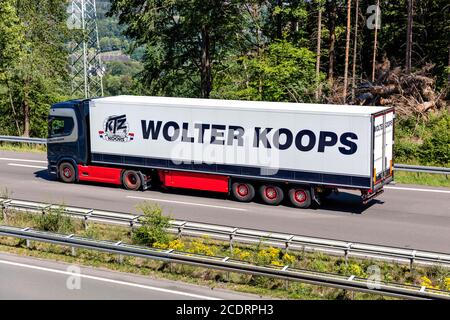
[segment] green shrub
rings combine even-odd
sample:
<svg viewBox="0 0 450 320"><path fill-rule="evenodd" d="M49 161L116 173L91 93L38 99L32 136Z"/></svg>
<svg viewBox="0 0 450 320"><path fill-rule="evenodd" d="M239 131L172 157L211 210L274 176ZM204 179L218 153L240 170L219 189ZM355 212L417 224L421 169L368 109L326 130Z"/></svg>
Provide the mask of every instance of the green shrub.
<svg viewBox="0 0 450 320"><path fill-rule="evenodd" d="M417 120L413 117L406 119L400 119L396 122L395 133L395 139L394 150L396 162L416 163L426 165L448 166L450 163L450 114L447 110L439 113L432 114L428 120L424 119Z"/></svg>
<svg viewBox="0 0 450 320"><path fill-rule="evenodd" d="M33 218L36 228L40 230L45 231L61 233L73 233L75 230L75 225L71 218L63 214L63 206L57 209L53 209L46 213L41 215L37 215L33 216Z"/></svg>
<svg viewBox="0 0 450 320"><path fill-rule="evenodd" d="M143 214L140 219L141 226L136 229L133 233L132 239L135 244L146 245L152 246L156 243L162 244L166 244L170 241L168 234L166 230L170 225L170 217L163 215L162 210L157 204L153 205L147 202L143 204L138 206L138 208Z"/></svg>
<svg viewBox="0 0 450 320"><path fill-rule="evenodd" d="M432 163L444 166L450 164L450 114L445 113L441 116L432 119L430 131L431 131L431 135L425 138L420 151L420 156L422 160L427 163Z"/></svg>

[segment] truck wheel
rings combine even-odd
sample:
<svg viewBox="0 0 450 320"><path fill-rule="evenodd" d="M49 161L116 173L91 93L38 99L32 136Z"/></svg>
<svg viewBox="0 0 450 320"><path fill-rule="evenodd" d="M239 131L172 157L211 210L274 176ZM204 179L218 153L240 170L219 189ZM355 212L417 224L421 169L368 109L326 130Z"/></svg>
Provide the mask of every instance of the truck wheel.
<svg viewBox="0 0 450 320"><path fill-rule="evenodd" d="M64 162L59 165L59 176L60 180L66 183L71 183L75 182L76 178L76 172L74 166L69 162Z"/></svg>
<svg viewBox="0 0 450 320"><path fill-rule="evenodd" d="M234 182L232 185L232 193L235 199L242 202L248 202L252 200L254 198L255 194L255 190L253 186L251 184L242 182Z"/></svg>
<svg viewBox="0 0 450 320"><path fill-rule="evenodd" d="M261 198L266 204L275 205L279 205L282 201L284 197L284 193L282 189L280 187L271 185L262 185L259 190Z"/></svg>
<svg viewBox="0 0 450 320"><path fill-rule="evenodd" d="M300 188L291 188L289 191L289 197L291 202L295 207L300 208L304 208L304 209L308 208L311 204L311 194L309 190L308 189Z"/></svg>
<svg viewBox="0 0 450 320"><path fill-rule="evenodd" d="M133 170L127 170L123 173L122 178L123 186L128 190L135 190L133 191L139 190L142 184L142 182L140 176L138 172Z"/></svg>

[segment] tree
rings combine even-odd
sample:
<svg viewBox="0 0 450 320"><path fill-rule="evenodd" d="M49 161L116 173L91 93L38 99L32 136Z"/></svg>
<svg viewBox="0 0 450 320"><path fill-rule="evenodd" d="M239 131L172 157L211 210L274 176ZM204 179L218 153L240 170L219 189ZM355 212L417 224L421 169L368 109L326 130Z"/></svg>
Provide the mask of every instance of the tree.
<svg viewBox="0 0 450 320"><path fill-rule="evenodd" d="M17 12L14 6L15 2L14 0L1 0L0 3L0 84L6 85L6 88L8 104L11 108L12 116L11 114L12 119L16 126L17 134L21 135L21 131L18 120L17 115L13 101L13 95L10 88L9 74L11 69L11 66L16 64L21 57L21 45L24 39L23 34L23 27L20 22ZM7 121L5 124L1 123L2 127L7 127L6 123L10 122L8 118L9 112L3 114L2 118Z"/></svg>
<svg viewBox="0 0 450 320"><path fill-rule="evenodd" d="M327 76L330 86L333 82L334 72L335 54L336 32L336 0L332 0L327 2L328 6L328 10L329 15L328 19L329 39L329 55L328 72Z"/></svg>
<svg viewBox="0 0 450 320"><path fill-rule="evenodd" d="M406 51L406 60L405 65L406 73L409 74L411 73L412 54L413 36L413 0L407 0L407 16L408 14L407 23L407 30Z"/></svg>
<svg viewBox="0 0 450 320"><path fill-rule="evenodd" d="M314 100L314 94L316 89L315 58L315 53L306 48L299 48L295 46L290 42L286 40L282 40L270 44L266 49L262 50L260 56L245 57L241 57L238 61L232 60L227 69L228 72L218 79L218 84L213 92L216 98L272 101L297 102L310 102ZM242 71L242 64L247 65L245 75ZM323 80L321 75L319 81Z"/></svg>
<svg viewBox="0 0 450 320"><path fill-rule="evenodd" d="M348 78L348 72L349 56L350 42L351 22L351 0L347 0L347 17L346 38L345 57L345 61L344 82L343 97L343 101L345 104L347 98Z"/></svg>
<svg viewBox="0 0 450 320"><path fill-rule="evenodd" d="M17 17L20 22L20 27L10 35L18 38L21 46L15 47L15 58L9 62L4 74L4 78L10 93L10 102L16 112L22 126L22 134L27 137L32 133L38 136L46 136L46 121L49 104L61 100L65 92L67 72L66 68L68 55L65 46L67 33L66 20L66 0L51 0L43 2L36 0L18 0L13 3Z"/></svg>
<svg viewBox="0 0 450 320"><path fill-rule="evenodd" d="M376 61L378 45L378 30L380 26L378 24L380 12L380 1L378 0L377 1L375 16L375 23L374 30L375 28L374 37L373 51L372 68L372 77L371 79L373 83L375 80Z"/></svg>
<svg viewBox="0 0 450 320"><path fill-rule="evenodd" d="M355 22L354 43L353 59L352 68L352 99L356 98L355 97L356 79L356 64L357 60L358 44L358 34L359 24L358 26L359 20L359 0L354 0L356 1L355 12Z"/></svg>
<svg viewBox="0 0 450 320"><path fill-rule="evenodd" d="M179 94L178 89L183 90L187 87L192 89L184 94L208 98L212 89L214 67L221 62L227 50L233 47L236 43L236 34L242 29L240 16L241 2L236 0L227 1L215 0L156 0L152 1L138 0L113 0L110 15L118 14L120 23L126 25L125 33L136 41L138 45L146 45L146 52L144 58L144 70L142 74L146 84L154 93Z"/></svg>
<svg viewBox="0 0 450 320"><path fill-rule="evenodd" d="M316 100L319 100L319 98L321 94L321 87L319 83L320 77L320 66L321 54L322 24L322 0L318 0L318 12L317 33L317 38L316 59L316 77L317 85L316 96Z"/></svg>
<svg viewBox="0 0 450 320"><path fill-rule="evenodd" d="M23 28L17 15L17 12L14 6L15 0L0 0L0 74L4 76L6 71L13 62L17 60L20 49L21 42L23 41Z"/></svg>

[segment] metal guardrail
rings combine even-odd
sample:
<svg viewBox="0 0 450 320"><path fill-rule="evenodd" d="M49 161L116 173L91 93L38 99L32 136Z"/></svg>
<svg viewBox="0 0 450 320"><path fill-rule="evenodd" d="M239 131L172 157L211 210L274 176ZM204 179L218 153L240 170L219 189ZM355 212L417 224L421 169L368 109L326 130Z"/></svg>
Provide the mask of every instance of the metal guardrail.
<svg viewBox="0 0 450 320"><path fill-rule="evenodd" d="M376 245L296 235L218 225L178 220L171 220L168 231L179 236L202 237L206 236L214 240L228 241L231 251L236 243L245 245L252 244L260 244L300 252L321 252L338 256L343 256L346 260L350 257L366 259L375 259L400 263L407 263L411 266L418 265L450 267L450 254ZM65 206L28 201L0 198L0 206L5 216L8 209L44 214L50 210L59 210L70 216L83 219L86 227L89 221L122 225L131 227L140 225L139 220L140 216L126 213Z"/></svg>
<svg viewBox="0 0 450 320"><path fill-rule="evenodd" d="M39 138L22 137L12 136L6 136L0 135L0 141L6 142L21 143L41 144L47 145L47 139Z"/></svg>
<svg viewBox="0 0 450 320"><path fill-rule="evenodd" d="M444 167L423 166L412 165L400 164L394 164L394 169L398 171L416 172L427 173L442 174L446 174L446 175L450 174L450 168Z"/></svg>
<svg viewBox="0 0 450 320"><path fill-rule="evenodd" d="M374 282L370 279L360 278L353 275L349 277L339 275L292 268L288 266L266 266L254 265L247 262L226 257L207 256L172 250L164 250L131 245L120 242L99 241L72 235L65 235L33 230L29 228L19 228L7 226L0 226L0 236L13 237L27 240L28 246L30 240L72 247L72 254L76 254L74 247L106 252L112 254L124 255L144 258L172 263L176 263L232 272L263 276L293 281L336 288L411 299L441 299L450 300L450 292L411 285L383 282Z"/></svg>
<svg viewBox="0 0 450 320"><path fill-rule="evenodd" d="M394 164L394 170L400 171L415 172L429 173L440 174L450 174L450 168L443 167L421 166L414 165L398 164ZM0 141L8 142L23 143L27 143L40 144L47 145L47 139L39 138L18 137L16 136L0 136Z"/></svg>

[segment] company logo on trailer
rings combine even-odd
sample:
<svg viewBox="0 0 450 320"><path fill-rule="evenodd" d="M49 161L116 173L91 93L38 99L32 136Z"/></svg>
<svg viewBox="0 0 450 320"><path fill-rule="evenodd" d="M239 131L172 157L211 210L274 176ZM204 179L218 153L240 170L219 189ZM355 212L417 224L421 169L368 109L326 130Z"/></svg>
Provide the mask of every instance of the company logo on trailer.
<svg viewBox="0 0 450 320"><path fill-rule="evenodd" d="M128 123L126 119L126 114L117 116L118 115L111 116L106 119L103 124L103 130L99 131L99 137L107 141L127 142L134 140L134 133L129 133L129 127Z"/></svg>

